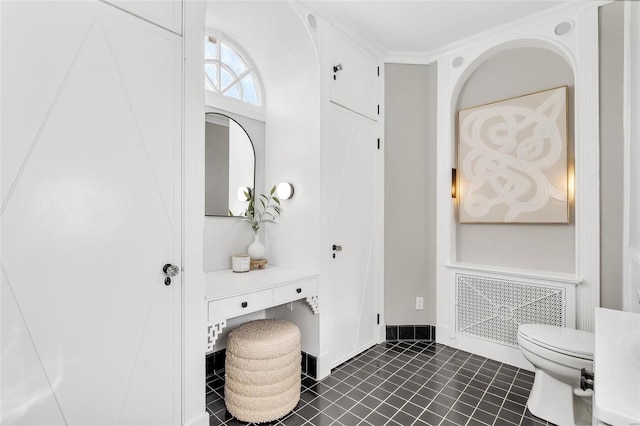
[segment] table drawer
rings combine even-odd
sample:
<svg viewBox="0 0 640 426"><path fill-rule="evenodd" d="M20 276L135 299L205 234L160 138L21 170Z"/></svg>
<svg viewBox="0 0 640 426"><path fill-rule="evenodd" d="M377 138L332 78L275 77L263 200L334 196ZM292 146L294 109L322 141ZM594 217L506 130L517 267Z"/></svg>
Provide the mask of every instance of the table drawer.
<svg viewBox="0 0 640 426"><path fill-rule="evenodd" d="M318 293L318 280L316 279L309 280L285 285L274 288L274 303L276 305L314 295Z"/></svg>
<svg viewBox="0 0 640 426"><path fill-rule="evenodd" d="M210 301L208 305L208 319L210 323L216 320L231 318L249 313L258 311L269 307L273 305L273 293L272 289L261 290L261 291L214 300Z"/></svg>

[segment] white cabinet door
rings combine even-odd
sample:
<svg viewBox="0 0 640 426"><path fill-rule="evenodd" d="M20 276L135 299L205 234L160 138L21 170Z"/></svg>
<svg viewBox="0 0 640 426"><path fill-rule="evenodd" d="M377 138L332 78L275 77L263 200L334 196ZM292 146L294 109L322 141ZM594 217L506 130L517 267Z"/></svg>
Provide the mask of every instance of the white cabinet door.
<svg viewBox="0 0 640 426"><path fill-rule="evenodd" d="M378 103L378 64L375 57L358 46L335 29L332 33L332 66L334 71L331 80L331 101L374 120L378 120L379 110Z"/></svg>
<svg viewBox="0 0 640 426"><path fill-rule="evenodd" d="M104 0L104 1L155 24L172 31L178 34L182 34L182 0L157 0L153 1L145 0Z"/></svg>
<svg viewBox="0 0 640 426"><path fill-rule="evenodd" d="M341 251L334 251L335 257L331 260L330 275L330 302L324 305L330 309L331 321L331 359L333 367L356 355L376 343L376 318L374 294L374 266L375 258L374 241L375 169L374 156L376 152L376 122L336 105L331 104L330 167L325 170L330 173L331 187L328 213L331 218L331 233L334 244L341 246Z"/></svg>
<svg viewBox="0 0 640 426"><path fill-rule="evenodd" d="M1 2L2 72L1 160L2 172L2 228L0 424L165 425L181 423L181 275L165 286L163 264L181 264L181 38L103 3L93 2Z"/></svg>

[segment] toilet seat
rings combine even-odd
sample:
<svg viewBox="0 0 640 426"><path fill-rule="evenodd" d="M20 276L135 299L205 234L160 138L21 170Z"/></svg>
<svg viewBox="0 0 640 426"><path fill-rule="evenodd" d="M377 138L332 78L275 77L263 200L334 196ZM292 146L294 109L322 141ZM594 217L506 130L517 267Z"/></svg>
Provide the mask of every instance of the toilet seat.
<svg viewBox="0 0 640 426"><path fill-rule="evenodd" d="M518 327L518 335L523 339L535 345L560 354L589 361L593 361L594 344L594 335L588 332L562 327L540 324L525 324Z"/></svg>

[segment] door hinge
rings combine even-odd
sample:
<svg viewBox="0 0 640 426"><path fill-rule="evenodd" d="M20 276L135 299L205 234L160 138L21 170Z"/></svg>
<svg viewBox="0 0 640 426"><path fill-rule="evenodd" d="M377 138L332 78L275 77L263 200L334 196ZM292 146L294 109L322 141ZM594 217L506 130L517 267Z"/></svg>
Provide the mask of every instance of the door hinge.
<svg viewBox="0 0 640 426"><path fill-rule="evenodd" d="M377 70L377 76L380 76L380 68L378 65Z"/></svg>
<svg viewBox="0 0 640 426"><path fill-rule="evenodd" d="M381 324L380 323L380 315L378 312L377 317L377 325Z"/></svg>
<svg viewBox="0 0 640 426"><path fill-rule="evenodd" d="M380 112L380 106L378 103L377 108L377 113L379 116Z"/></svg>
<svg viewBox="0 0 640 426"><path fill-rule="evenodd" d="M379 151L380 147L380 138L378 138L377 141L377 148Z"/></svg>

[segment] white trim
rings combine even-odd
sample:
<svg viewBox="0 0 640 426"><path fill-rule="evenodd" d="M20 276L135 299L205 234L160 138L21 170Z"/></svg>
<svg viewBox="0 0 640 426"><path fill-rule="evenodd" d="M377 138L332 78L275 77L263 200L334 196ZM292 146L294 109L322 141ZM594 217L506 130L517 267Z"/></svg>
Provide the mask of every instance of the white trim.
<svg viewBox="0 0 640 426"><path fill-rule="evenodd" d="M264 108L252 105L224 95L217 94L203 88L205 104L208 107L214 108L232 113L257 120L262 122L266 122L266 114Z"/></svg>
<svg viewBox="0 0 640 426"><path fill-rule="evenodd" d="M599 102L598 7L581 10L577 17L575 30L578 40L575 53L576 65L574 69L575 81L574 103L575 107L575 188L574 204L575 208L575 237L576 273L583 278L584 282L577 290L577 301L578 305L576 323L578 329L593 332L595 325L595 308L600 305L600 209Z"/></svg>
<svg viewBox="0 0 640 426"><path fill-rule="evenodd" d="M194 418L190 419L190 421L183 423L187 426L208 426L209 424L209 417L210 417L207 411L206 410L198 416Z"/></svg>
<svg viewBox="0 0 640 426"><path fill-rule="evenodd" d="M204 163L203 159L204 147L204 93L203 86L205 19L207 3L203 1L184 1L184 60L183 76L184 80L183 175L183 264L184 268L182 296L183 300L183 368L182 423L188 425L207 426L209 418L205 408L205 368L204 364L206 321L206 307L204 301L203 241L204 215Z"/></svg>
<svg viewBox="0 0 640 426"><path fill-rule="evenodd" d="M375 330L374 334L376 343L383 343L386 339L386 327L379 327L385 323L384 272L384 251L385 195L384 190L380 191L375 191L374 210L374 223L373 230L374 234L373 249L375 262L374 263L374 311L379 317L380 324L374 324ZM374 188L384 188L385 170L385 129L384 125L385 121L385 88L384 81L385 75L384 64L378 56L379 77L378 75L378 103L380 107L380 111L377 120L377 136L380 142L380 148L376 150L374 157Z"/></svg>
<svg viewBox="0 0 640 426"><path fill-rule="evenodd" d="M550 282L555 282L567 284L578 285L584 281L574 274L559 273L534 270L510 268L462 263L452 263L443 265L447 268L462 271L491 274L499 274L505 276L517 278L522 278L532 280L540 280Z"/></svg>
<svg viewBox="0 0 640 426"><path fill-rule="evenodd" d="M634 299L629 267L630 237L630 197L631 193L630 189L631 145L631 121L630 117L631 111L631 31L630 27L631 23L631 2L625 2L624 7L624 31L623 35L624 41L623 64L623 178L623 227L622 231L623 269L622 273L623 279L623 310L630 311Z"/></svg>
<svg viewBox="0 0 640 426"><path fill-rule="evenodd" d="M635 2L625 2L624 17L624 56L623 99L624 156L623 229L623 310L640 313L640 282L638 278L640 274L640 248L631 236L633 229L632 222L638 218L632 215L636 213L632 210L635 206L634 202L640 195L637 182L632 182L632 169L634 173L638 168L637 161L640 148L640 136L637 121L640 103L640 84L635 77L640 69L640 60L638 35L640 31L640 5Z"/></svg>
<svg viewBox="0 0 640 426"><path fill-rule="evenodd" d="M435 62L431 54L427 52L391 52L387 53L384 59L385 63L403 64L416 65L427 65Z"/></svg>
<svg viewBox="0 0 640 426"><path fill-rule="evenodd" d="M430 51L386 51L385 62L407 64L429 64L456 51L482 47L482 45L499 43L507 35L520 33L523 28L537 25L544 21L556 21L559 16L575 14L584 9L596 8L600 6L611 2L611 0L596 0L592 1L578 1L561 4L513 21L509 23L471 36Z"/></svg>

